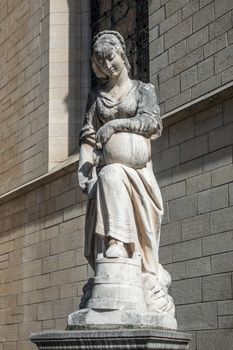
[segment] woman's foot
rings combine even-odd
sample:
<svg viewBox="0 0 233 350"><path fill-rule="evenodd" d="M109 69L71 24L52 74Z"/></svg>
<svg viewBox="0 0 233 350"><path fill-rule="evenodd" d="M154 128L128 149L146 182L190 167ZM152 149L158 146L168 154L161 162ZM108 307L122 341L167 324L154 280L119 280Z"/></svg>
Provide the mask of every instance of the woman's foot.
<svg viewBox="0 0 233 350"><path fill-rule="evenodd" d="M106 257L109 258L128 258L128 254L123 242L112 239L111 239L109 243L109 246L106 252Z"/></svg>

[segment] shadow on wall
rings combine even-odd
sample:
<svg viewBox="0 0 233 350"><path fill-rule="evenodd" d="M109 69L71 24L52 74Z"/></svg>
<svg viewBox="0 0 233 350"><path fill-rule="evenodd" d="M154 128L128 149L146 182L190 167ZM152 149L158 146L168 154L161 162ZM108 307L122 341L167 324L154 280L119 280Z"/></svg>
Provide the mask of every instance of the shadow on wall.
<svg viewBox="0 0 233 350"><path fill-rule="evenodd" d="M68 94L64 101L67 107L68 113L68 152L69 156L79 151L79 135L81 128L85 111L86 102L90 87L90 67L89 63L90 51L90 8L89 1L79 0L81 1L71 0L67 0L69 11L69 36L68 40L69 46L68 61L69 59L68 79L68 88L69 86Z"/></svg>

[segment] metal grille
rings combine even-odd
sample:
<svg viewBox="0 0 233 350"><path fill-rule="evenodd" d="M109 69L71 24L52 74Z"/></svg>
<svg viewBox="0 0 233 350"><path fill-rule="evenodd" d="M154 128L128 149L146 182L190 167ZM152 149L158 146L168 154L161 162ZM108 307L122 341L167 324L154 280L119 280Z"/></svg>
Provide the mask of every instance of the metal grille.
<svg viewBox="0 0 233 350"><path fill-rule="evenodd" d="M145 82L149 82L149 40L148 17L148 0L91 0L92 28L92 36L103 30L116 30L124 37L127 49L127 56L131 66L131 70L130 74L132 78L141 80Z"/></svg>

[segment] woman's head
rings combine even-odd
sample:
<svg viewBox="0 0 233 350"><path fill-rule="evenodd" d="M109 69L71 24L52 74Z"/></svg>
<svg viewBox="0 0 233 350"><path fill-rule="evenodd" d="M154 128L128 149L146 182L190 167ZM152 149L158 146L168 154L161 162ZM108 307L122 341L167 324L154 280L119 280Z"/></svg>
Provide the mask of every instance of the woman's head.
<svg viewBox="0 0 233 350"><path fill-rule="evenodd" d="M118 32L114 31L104 31L99 33L95 36L93 44L92 61L92 67L96 75L101 79L108 78L108 73L107 75L105 68L104 70L104 65L106 61L113 61L116 56L120 56L122 61L128 72L130 70L130 66L125 52L126 48L125 47L125 43L123 38ZM120 63L118 58L118 66Z"/></svg>

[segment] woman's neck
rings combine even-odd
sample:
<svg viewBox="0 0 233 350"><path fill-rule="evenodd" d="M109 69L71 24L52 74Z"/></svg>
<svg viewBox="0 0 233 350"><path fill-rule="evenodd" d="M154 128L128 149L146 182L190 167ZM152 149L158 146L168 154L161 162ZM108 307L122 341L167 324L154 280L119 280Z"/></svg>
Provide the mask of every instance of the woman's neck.
<svg viewBox="0 0 233 350"><path fill-rule="evenodd" d="M128 75L128 72L126 68L124 69L123 69L121 73L118 77L114 78L115 77L109 77L108 83L106 85L106 89L105 87L106 92L109 92L112 96L117 97L121 97L125 95L123 94L126 94L131 86L132 82Z"/></svg>

